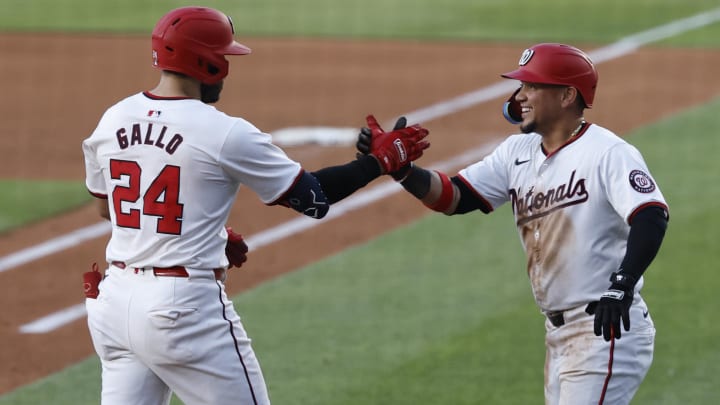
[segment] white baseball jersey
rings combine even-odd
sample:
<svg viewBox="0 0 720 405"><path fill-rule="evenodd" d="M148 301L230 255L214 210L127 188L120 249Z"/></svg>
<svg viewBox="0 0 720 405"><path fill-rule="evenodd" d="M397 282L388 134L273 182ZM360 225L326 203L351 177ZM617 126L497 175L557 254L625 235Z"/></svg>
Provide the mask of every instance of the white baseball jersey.
<svg viewBox="0 0 720 405"><path fill-rule="evenodd" d="M146 92L130 96L108 109L90 137L83 142L87 176L85 185L95 196L108 197L113 230L106 252L107 262L120 261L131 267L159 267L182 266L199 269L213 269L229 265L224 250L227 237L224 227L240 184L245 184L257 193L263 202L270 203L282 196L291 186L301 171L300 165L271 143L270 137L245 120L229 116L198 100L158 98Z"/></svg>
<svg viewBox="0 0 720 405"><path fill-rule="evenodd" d="M657 205L667 209L666 203L638 150L608 130L594 124L587 124L584 129L555 152L546 155L541 146L542 138L538 133L511 135L486 158L460 171L460 177L494 208L511 201L517 227L527 258L527 270L537 304L543 311L561 311L597 300L608 287L611 273L617 270L624 256L631 217L638 209L647 205ZM643 282L639 280L635 291L641 290Z"/></svg>

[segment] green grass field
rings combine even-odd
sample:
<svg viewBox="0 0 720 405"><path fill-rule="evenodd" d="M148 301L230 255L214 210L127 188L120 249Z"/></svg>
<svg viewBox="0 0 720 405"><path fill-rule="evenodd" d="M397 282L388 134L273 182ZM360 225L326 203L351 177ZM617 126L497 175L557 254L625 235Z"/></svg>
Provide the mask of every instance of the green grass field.
<svg viewBox="0 0 720 405"><path fill-rule="evenodd" d="M543 319L534 303L524 269L524 259L508 206L491 215L472 214L453 218L431 213L420 221L258 287L234 298L264 370L273 403L282 404L535 404L542 404L543 366ZM671 221L662 251L648 271L643 294L651 307L658 332L654 363L633 404L702 405L715 403L720 394L716 381L720 371L719 327L714 320L720 277L714 268L720 256L713 243L720 239L716 209L720 188L713 185L720 166L714 155L720 148L720 123L716 119L720 98L642 129L627 138L641 150L671 207ZM316 0L304 2L251 0L243 2L205 1L232 14L240 32L250 35L308 35L452 38L465 40L514 41L556 40L605 43L650 27L717 7L716 1L649 0L637 1L436 1L344 1ZM144 32L167 9L187 2L133 0L122 2L0 0L5 7L0 15L0 29ZM41 381L0 397L0 405L48 404L81 405L99 402L99 362L93 357ZM21 187L10 179L2 183L1 212L29 212L27 201L46 198L48 193L31 184L22 191L31 195L9 200ZM663 42L669 46L720 47L720 27L716 24ZM63 185L54 192L85 194L80 178L78 185ZM580 14L585 15L580 31L566 23ZM18 200L22 210L11 205Z"/></svg>
<svg viewBox="0 0 720 405"><path fill-rule="evenodd" d="M614 41L632 33L647 29L677 18L688 16L718 7L716 0L557 0L485 0L479 1L457 0L305 0L301 1L279 0L209 0L201 2L170 0L115 0L101 1L79 0L1 0L3 11L0 15L0 31L50 31L148 33L158 18L171 8L199 4L220 8L233 18L239 35L287 36L378 37L529 42L571 40L576 43L602 43ZM675 38L670 43L686 46L717 46L720 27L714 26L688 35Z"/></svg>
<svg viewBox="0 0 720 405"><path fill-rule="evenodd" d="M4 179L0 179L0 189L3 193L0 197L0 232L23 225L41 218L48 217L82 205L88 202L91 198L82 181L54 181L50 180L40 181L27 181Z"/></svg>

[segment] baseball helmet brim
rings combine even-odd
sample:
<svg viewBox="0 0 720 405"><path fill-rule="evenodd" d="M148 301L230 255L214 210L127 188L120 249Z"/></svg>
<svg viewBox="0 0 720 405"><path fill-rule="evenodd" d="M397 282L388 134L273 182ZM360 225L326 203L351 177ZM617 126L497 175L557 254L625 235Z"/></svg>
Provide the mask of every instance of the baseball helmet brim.
<svg viewBox="0 0 720 405"><path fill-rule="evenodd" d="M249 47L240 43L234 41L222 52L227 55L246 55L251 53L253 51Z"/></svg>

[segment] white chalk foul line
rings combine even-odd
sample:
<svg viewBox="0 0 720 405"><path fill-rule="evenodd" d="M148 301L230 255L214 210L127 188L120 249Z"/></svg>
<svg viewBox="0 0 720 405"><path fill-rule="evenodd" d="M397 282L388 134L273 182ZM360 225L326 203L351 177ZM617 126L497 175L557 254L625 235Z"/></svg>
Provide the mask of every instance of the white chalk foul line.
<svg viewBox="0 0 720 405"><path fill-rule="evenodd" d="M86 241L108 234L111 230L110 222L104 221L71 232L67 234L30 247L0 258L0 273L16 267L53 254L84 243Z"/></svg>
<svg viewBox="0 0 720 405"><path fill-rule="evenodd" d="M642 46L715 23L720 20L720 7L715 9L653 28L624 38L614 43L587 53L595 64L618 58L633 52ZM363 192L358 193L335 205L326 218L320 221L300 217L247 238L248 246L256 249L340 216L348 212L402 190L396 183L384 182ZM504 80L491 85L427 107L404 114L410 123L427 122L502 96L506 96L518 86L512 81ZM102 222L23 250L19 252L0 258L0 272L10 269L79 244L87 240L109 233L109 224ZM24 333L46 333L84 316L84 306L76 305L21 326L20 330ZM490 145L485 145L439 164L438 167L453 167L466 158L479 159L486 153ZM481 153L477 156L472 153Z"/></svg>
<svg viewBox="0 0 720 405"><path fill-rule="evenodd" d="M28 334L41 334L50 332L76 320L86 316L85 303L77 304L54 313L21 326L19 329L21 333Z"/></svg>

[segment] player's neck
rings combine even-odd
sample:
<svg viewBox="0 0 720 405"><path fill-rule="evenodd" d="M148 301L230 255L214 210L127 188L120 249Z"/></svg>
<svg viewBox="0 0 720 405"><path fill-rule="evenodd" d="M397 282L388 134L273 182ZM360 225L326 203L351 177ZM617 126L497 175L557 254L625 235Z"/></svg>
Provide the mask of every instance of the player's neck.
<svg viewBox="0 0 720 405"><path fill-rule="evenodd" d="M183 76L164 72L161 76L160 80L154 89L150 90L150 93L162 97L184 97L197 99L201 99L201 86L197 80Z"/></svg>
<svg viewBox="0 0 720 405"><path fill-rule="evenodd" d="M573 138L578 135L586 121L582 116L573 120L561 123L552 130L543 135L543 139L542 141L543 147L548 153L552 153Z"/></svg>

